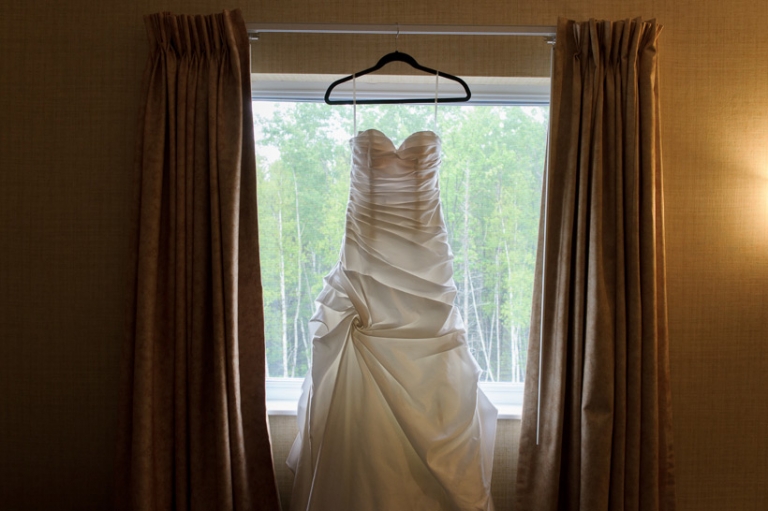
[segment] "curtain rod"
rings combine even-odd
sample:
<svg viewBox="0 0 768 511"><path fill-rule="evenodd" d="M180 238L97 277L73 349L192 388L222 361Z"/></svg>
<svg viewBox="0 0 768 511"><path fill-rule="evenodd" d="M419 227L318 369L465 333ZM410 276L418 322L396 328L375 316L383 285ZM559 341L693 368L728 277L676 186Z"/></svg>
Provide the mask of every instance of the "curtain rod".
<svg viewBox="0 0 768 511"><path fill-rule="evenodd" d="M539 36L554 39L556 35L556 27L552 26L487 26L465 25L411 25L389 24L346 24L324 23L255 23L245 23L251 40L257 40L260 33L309 33L332 34L372 34L397 35L463 35L486 36Z"/></svg>

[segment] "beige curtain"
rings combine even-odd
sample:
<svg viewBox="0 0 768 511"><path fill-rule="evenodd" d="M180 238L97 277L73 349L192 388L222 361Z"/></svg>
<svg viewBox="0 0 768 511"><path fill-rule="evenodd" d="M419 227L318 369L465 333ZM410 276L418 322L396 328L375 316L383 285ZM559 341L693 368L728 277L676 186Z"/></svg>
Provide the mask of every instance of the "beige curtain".
<svg viewBox="0 0 768 511"><path fill-rule="evenodd" d="M657 54L657 42L661 27L652 21L588 22L559 21L554 61L548 177L543 204L526 383L515 509L521 511L580 510L673 510L675 506L668 357L662 181ZM541 357L541 411L537 397L540 353ZM537 418L541 437L537 446Z"/></svg>
<svg viewBox="0 0 768 511"><path fill-rule="evenodd" d="M250 48L244 23L239 10L211 16L152 15L145 18L150 42L150 56L144 76L144 100L137 145L137 172L140 181L135 292L131 337L127 347L116 502L117 510L275 510L279 508L265 408L263 319L257 225L255 156L250 95Z"/></svg>

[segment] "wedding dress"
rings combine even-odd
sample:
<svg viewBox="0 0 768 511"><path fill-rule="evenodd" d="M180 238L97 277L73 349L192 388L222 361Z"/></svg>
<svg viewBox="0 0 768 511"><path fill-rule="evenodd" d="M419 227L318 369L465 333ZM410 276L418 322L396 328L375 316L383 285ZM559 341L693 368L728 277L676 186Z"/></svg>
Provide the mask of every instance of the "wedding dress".
<svg viewBox="0 0 768 511"><path fill-rule="evenodd" d="M367 129L351 140L353 159L344 238L338 265L327 275L310 325L313 335L313 361L299 405L299 432L287 460L295 475L290 509L297 511L366 511L493 510L490 488L497 411L478 387L479 367L468 349L463 321L453 304L456 293L450 249L439 198L440 139L430 130L411 134L398 149L383 132Z"/></svg>

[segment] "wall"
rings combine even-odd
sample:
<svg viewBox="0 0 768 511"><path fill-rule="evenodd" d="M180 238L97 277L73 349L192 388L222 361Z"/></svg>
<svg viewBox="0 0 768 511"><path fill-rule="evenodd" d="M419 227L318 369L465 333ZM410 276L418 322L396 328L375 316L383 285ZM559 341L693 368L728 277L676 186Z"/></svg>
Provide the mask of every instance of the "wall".
<svg viewBox="0 0 768 511"><path fill-rule="evenodd" d="M133 145L146 41L140 15L161 10L192 13L211 12L235 5L221 0L102 2L5 1L0 8L0 339L0 500L6 509L106 509L110 506L116 422L117 376L124 321L132 201ZM764 28L768 3L751 0L716 1L688 0L488 0L370 1L252 0L241 5L246 19L254 21L553 25L558 15L576 18L655 17L666 26L660 43L672 377L680 510L768 510L768 348L768 151L768 32ZM453 70L463 64L429 63Z"/></svg>

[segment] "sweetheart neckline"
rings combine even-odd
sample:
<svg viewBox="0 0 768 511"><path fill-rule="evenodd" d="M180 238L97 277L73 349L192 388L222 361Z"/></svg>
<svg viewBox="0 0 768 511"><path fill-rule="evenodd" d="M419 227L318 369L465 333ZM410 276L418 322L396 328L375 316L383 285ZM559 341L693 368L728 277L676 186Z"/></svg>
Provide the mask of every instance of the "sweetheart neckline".
<svg viewBox="0 0 768 511"><path fill-rule="evenodd" d="M399 146L395 146L395 144L389 136L380 130L373 128L366 129L368 130L358 131L356 136L352 137L351 142L369 133L372 133L380 135L388 141L394 152L400 152L410 139L418 135L432 135L438 143L441 142L440 137L434 131L428 130L423 130L414 132L409 135L401 142Z"/></svg>

